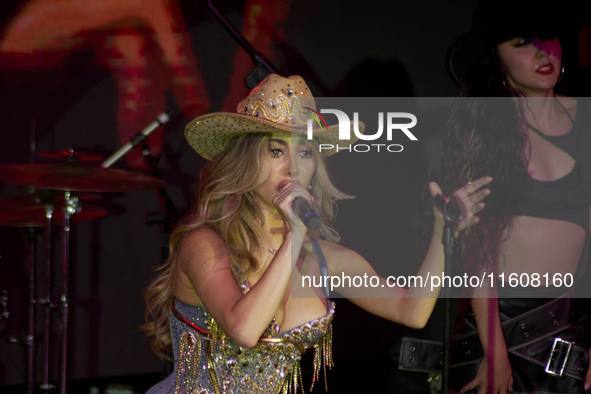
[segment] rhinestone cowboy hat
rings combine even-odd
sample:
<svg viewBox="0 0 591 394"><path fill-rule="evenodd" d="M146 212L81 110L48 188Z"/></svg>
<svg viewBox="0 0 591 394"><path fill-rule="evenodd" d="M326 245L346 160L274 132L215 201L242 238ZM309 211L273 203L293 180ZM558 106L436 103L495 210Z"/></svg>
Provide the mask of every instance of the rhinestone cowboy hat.
<svg viewBox="0 0 591 394"><path fill-rule="evenodd" d="M204 158L211 159L220 152L236 137L251 133L277 133L294 134L306 136L308 132L308 120L313 118L313 136L322 144L333 144L333 149L322 149L322 154L328 156L337 153L337 147L341 150L353 144L358 139L354 136L349 140L339 140L339 129L338 124L329 126L318 120L315 101L305 81L299 76L282 77L272 73L264 79L260 84L251 91L247 98L238 104L236 113L212 113L198 117L190 122L185 129L185 136L192 147ZM365 127L363 123L358 123L359 132L363 133Z"/></svg>

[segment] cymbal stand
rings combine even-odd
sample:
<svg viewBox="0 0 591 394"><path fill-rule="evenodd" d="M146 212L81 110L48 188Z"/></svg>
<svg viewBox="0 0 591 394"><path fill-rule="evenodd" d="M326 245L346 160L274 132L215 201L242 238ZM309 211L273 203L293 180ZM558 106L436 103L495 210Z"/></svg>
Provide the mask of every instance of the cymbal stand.
<svg viewBox="0 0 591 394"><path fill-rule="evenodd" d="M33 394L35 386L35 350L36 346L35 335L35 312L36 296L35 292L36 286L36 250L35 245L37 236L41 230L37 227L30 227L25 230L28 236L28 241L29 251L28 249L29 264L28 268L29 272L29 290L28 321L28 334L25 339L24 343L27 350L26 391L27 394Z"/></svg>
<svg viewBox="0 0 591 394"><path fill-rule="evenodd" d="M9 315L10 315L7 308L7 304L8 298L7 291L4 289L0 289L0 332L7 328L8 324Z"/></svg>
<svg viewBox="0 0 591 394"><path fill-rule="evenodd" d="M45 289L45 298L39 300L43 306L43 375L43 379L40 385L40 389L45 391L53 389L55 386L49 382L49 364L50 350L49 346L50 338L50 318L51 310L55 308L56 305L51 301L51 255L52 221L54 206L48 204L45 208L46 213L45 246L46 267L45 268L45 281L44 285Z"/></svg>
<svg viewBox="0 0 591 394"><path fill-rule="evenodd" d="M70 232L71 216L82 210L80 204L78 197L72 196L70 192L66 190L64 197L63 217L62 244L62 293L60 300L62 308L61 321L61 340L60 371L59 394L67 394L67 362L68 340L69 308L68 302L69 292L69 252Z"/></svg>

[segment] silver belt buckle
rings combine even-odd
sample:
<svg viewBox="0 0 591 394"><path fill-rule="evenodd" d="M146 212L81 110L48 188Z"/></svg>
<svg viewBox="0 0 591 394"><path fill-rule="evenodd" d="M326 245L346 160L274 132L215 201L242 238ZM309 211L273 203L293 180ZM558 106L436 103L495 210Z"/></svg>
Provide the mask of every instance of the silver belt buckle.
<svg viewBox="0 0 591 394"><path fill-rule="evenodd" d="M557 336L554 340L551 352L547 364L546 362L545 372L551 375L556 376L562 377L563 376L568 359L573 343L574 342L566 341L558 337ZM553 357L559 353L563 346L567 346L566 352L563 357L562 364L559 370L555 368L551 367Z"/></svg>

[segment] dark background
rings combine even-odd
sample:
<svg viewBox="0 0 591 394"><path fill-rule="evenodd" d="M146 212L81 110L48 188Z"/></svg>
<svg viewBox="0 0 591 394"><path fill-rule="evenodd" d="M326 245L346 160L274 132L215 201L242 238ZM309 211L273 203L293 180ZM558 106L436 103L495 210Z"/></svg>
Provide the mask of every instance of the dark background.
<svg viewBox="0 0 591 394"><path fill-rule="evenodd" d="M457 90L445 72L444 58L448 46L470 27L470 18L477 1L465 0L338 1L334 0L283 2L289 9L280 27L285 34L269 48L254 47L266 54L283 75L299 74L306 79L316 96L427 97L454 96ZM159 265L163 238L157 226L146 226L145 215L161 210L156 191L105 194L98 204L110 210L105 218L75 225L72 232L70 376L75 379L158 373L164 368L137 328L143 321L144 306L141 293L148 283L149 272ZM32 72L10 69L0 71L0 164L28 162L30 119L36 120L36 152L71 148L107 157L121 145L117 132L117 90L115 76L95 61L97 54L90 49L72 53L60 66ZM381 272L395 266L400 274L414 273L418 267L415 230L410 226L410 213L418 207L427 176L426 141L437 133L437 128L417 128L419 143L404 142L403 153L359 154L340 153L327 161L339 188L357 199L340 203L336 227L342 238L341 243L365 256ZM337 367L333 375L337 376L340 366L344 378L329 378L329 386L339 392L338 382L348 382L352 374L368 388L376 380L374 392L398 389L402 393L404 385L396 380L394 357L402 335L439 338L442 317L438 307L425 330L417 331L378 319L339 299L334 322L334 351ZM10 326L0 334L0 386L24 383L25 354L21 345L8 343L5 338L22 336L26 330L27 287L26 244L21 230L0 226L0 287L9 293ZM240 49L229 35L192 1L181 0L180 5L211 106L209 111L227 110L231 76L238 78L236 69L250 69L253 63L235 64ZM164 128L164 144L160 169L172 199L182 216L190 208L202 159L187 145L182 132L188 119L182 117ZM229 1L215 6L240 30L249 11L243 1ZM1 183L0 196L4 198L26 194L28 188ZM54 227L54 266L60 264L59 227ZM175 98L168 89L160 91L169 108L175 105ZM444 121L445 113L438 110L429 116ZM43 263L42 243L39 237L39 263ZM127 168L126 163L117 163L118 168ZM52 343L57 352L57 336Z"/></svg>

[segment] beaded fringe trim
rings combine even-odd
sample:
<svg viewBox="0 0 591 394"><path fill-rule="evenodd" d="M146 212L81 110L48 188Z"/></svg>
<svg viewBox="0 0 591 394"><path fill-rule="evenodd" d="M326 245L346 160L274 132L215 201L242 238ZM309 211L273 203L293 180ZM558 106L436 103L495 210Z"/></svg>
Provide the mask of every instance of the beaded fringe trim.
<svg viewBox="0 0 591 394"><path fill-rule="evenodd" d="M315 350L314 359L314 369L310 391L312 390L315 383L319 377L320 369L321 364L323 370L325 387L325 391L328 391L327 382L327 375L326 368L332 369L334 365L332 350L332 323L329 323L327 332L320 342L314 346Z"/></svg>
<svg viewBox="0 0 591 394"><path fill-rule="evenodd" d="M184 394L181 383L186 384L185 382L196 382L198 378L198 368L201 356L201 340L190 333L183 333L180 340L179 353L183 357L179 357L178 361L177 374L175 384L175 389L174 394ZM181 375L185 374L184 382L181 382Z"/></svg>
<svg viewBox="0 0 591 394"><path fill-rule="evenodd" d="M193 334L184 332L181 337L179 349L179 363L177 369L177 374L175 384L175 394L185 394L186 392L182 387L197 387L198 385L200 358L201 360L202 347L200 339ZM212 341L205 341L205 355L207 364L207 368L209 372L213 389L215 394L220 394L222 393L215 367L212 351ZM182 382L180 381L184 373L184 378Z"/></svg>
<svg viewBox="0 0 591 394"><path fill-rule="evenodd" d="M184 332L180 339L177 373L175 384L175 394L183 394L182 385L186 386L188 381L190 387L196 387L202 350L201 340L193 333ZM332 350L332 323L329 323L327 332L318 344L314 345L314 353L313 362L314 368L310 390L312 391L315 383L319 378L321 368L324 375L325 391L327 391L327 373L326 368L332 369L334 365ZM205 334L201 328L198 334L208 337L205 343L205 357L213 388L215 394L222 394L220 383L216 372L212 349L216 341L225 342L226 338L224 332L212 318L207 328L209 332ZM303 393L303 383L299 359L289 373L280 391L281 394L297 394L298 390ZM188 325L197 328L192 323L180 316L173 305L172 312ZM184 382L180 382L183 372L185 375ZM284 338L262 338L262 340L279 339ZM296 345L297 343L287 340L286 342ZM306 351L300 348L302 354Z"/></svg>
<svg viewBox="0 0 591 394"><path fill-rule="evenodd" d="M310 390L312 391L316 381L319 380L320 370L323 369L325 391L328 391L327 382L327 373L326 368L332 369L334 365L332 350L332 324L329 323L326 335L322 338L318 344L314 345L314 355L313 360L314 370ZM303 394L303 384L300 364L299 360L290 373L281 391L281 394L298 394L298 387Z"/></svg>

